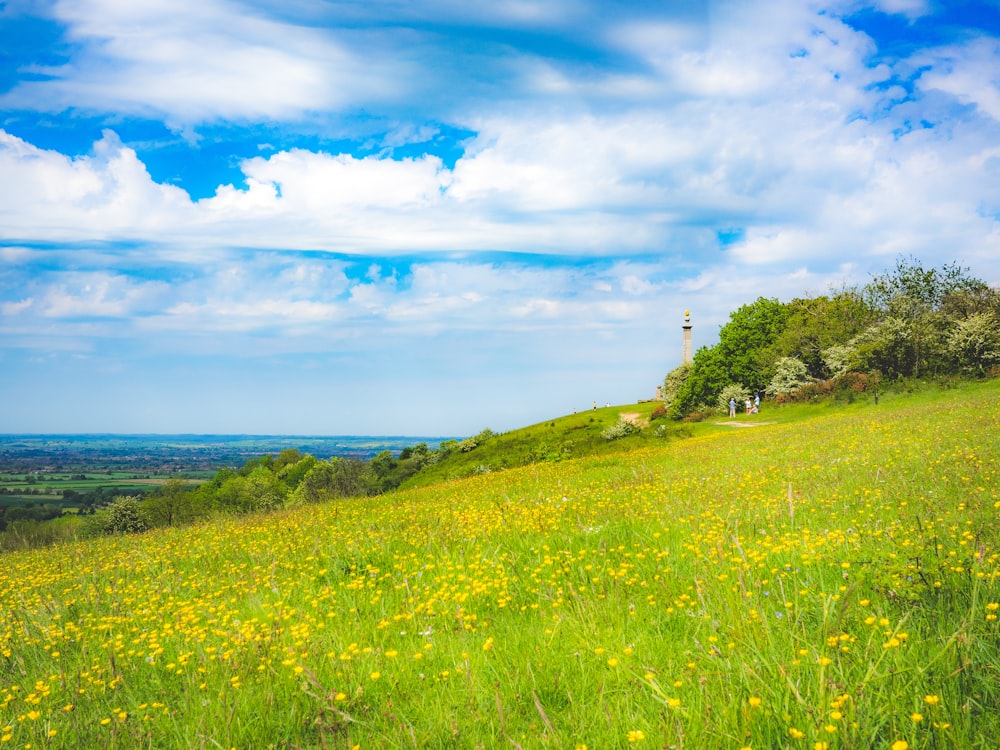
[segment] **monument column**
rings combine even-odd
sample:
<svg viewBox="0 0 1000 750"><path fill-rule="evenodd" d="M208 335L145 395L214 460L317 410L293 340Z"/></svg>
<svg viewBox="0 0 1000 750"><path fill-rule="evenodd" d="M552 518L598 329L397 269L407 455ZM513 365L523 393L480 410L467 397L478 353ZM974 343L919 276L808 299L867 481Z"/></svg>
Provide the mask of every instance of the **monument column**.
<svg viewBox="0 0 1000 750"><path fill-rule="evenodd" d="M686 309L685 314L685 320L683 325L682 364L689 364L693 361L692 349L690 311Z"/></svg>

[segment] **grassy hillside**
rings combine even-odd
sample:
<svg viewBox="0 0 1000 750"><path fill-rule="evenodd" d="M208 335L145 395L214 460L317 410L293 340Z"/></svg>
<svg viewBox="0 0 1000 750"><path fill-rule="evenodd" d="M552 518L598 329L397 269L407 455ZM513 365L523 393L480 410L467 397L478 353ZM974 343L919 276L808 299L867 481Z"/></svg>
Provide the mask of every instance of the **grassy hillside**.
<svg viewBox="0 0 1000 750"><path fill-rule="evenodd" d="M878 405L812 411L808 420L743 429L714 425L686 441L652 441L624 453L545 463L376 497L4 556L0 583L0 742L19 747L383 748L390 747L987 748L1000 736L998 621L1000 610L1000 382L957 391L889 399Z"/></svg>
<svg viewBox="0 0 1000 750"><path fill-rule="evenodd" d="M493 436L485 440L472 439L446 453L403 483L402 488L419 487L455 479L543 462L556 462L574 458L627 452L638 448L660 446L675 440L731 431L733 425L757 425L800 421L828 413L833 409L841 413L849 408L859 408L872 404L872 394L861 394L850 404L833 400L809 404L791 404L780 406L765 401L759 414L745 415L741 406L735 421L722 413L713 414L703 421L680 422L650 418L660 402L647 402L594 409L561 417ZM622 420L628 421L637 428L634 434L610 440L602 434ZM882 396L891 400L902 395L891 393Z"/></svg>
<svg viewBox="0 0 1000 750"><path fill-rule="evenodd" d="M649 403L595 409L554 419L494 436L486 440L467 441L441 457L439 461L423 468L402 486L407 487L425 486L443 481L546 461L552 462L599 453L619 452L640 446L652 440L660 441L692 434L688 427L665 421L650 422L650 413L656 404ZM609 441L601 437L602 432L618 422L622 414L627 415L644 429L638 434L616 441ZM656 434L658 425L663 428Z"/></svg>

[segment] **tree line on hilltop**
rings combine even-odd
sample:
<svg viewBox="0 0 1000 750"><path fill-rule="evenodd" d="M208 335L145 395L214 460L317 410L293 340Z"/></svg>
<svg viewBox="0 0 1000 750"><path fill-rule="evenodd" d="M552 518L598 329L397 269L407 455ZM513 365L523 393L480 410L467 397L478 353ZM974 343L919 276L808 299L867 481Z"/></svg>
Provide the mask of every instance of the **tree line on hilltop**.
<svg viewBox="0 0 1000 750"><path fill-rule="evenodd" d="M691 363L683 364L666 375L663 391L664 409L674 419L690 418L757 394L783 401L843 390L858 392L872 389L886 381L947 375L982 377L996 373L1000 365L1000 292L954 263L926 270L915 259L900 259L893 270L878 275L862 287L845 287L822 296L796 298L786 303L763 297L736 310L720 330L718 344L698 349Z"/></svg>

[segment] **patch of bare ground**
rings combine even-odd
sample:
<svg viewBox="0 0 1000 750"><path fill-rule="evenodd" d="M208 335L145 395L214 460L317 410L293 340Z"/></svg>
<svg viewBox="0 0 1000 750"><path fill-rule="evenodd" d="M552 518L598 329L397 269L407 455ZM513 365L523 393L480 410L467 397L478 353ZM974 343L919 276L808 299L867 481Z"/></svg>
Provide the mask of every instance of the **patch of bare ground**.
<svg viewBox="0 0 1000 750"><path fill-rule="evenodd" d="M647 427L649 423L649 420L644 418L638 412L623 412L619 414L619 418L624 421L629 422L641 428Z"/></svg>

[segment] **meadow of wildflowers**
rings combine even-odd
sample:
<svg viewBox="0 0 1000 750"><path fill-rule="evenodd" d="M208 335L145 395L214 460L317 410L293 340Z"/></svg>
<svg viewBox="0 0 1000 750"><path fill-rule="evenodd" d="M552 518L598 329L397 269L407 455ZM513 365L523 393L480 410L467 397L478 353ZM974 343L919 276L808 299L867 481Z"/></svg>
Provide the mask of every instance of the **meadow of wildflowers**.
<svg viewBox="0 0 1000 750"><path fill-rule="evenodd" d="M0 747L217 748L549 747L554 748L993 748L1000 736L1000 465L1000 383L986 383L969 389L689 440L607 457L533 466L405 492L6 555L0 558Z"/></svg>

